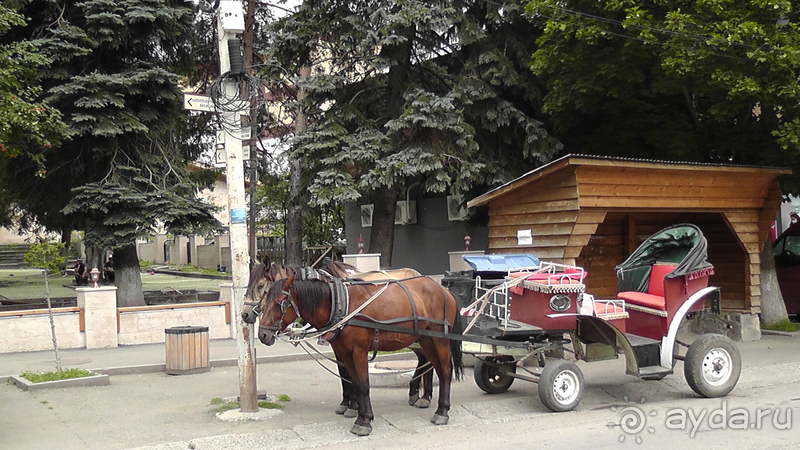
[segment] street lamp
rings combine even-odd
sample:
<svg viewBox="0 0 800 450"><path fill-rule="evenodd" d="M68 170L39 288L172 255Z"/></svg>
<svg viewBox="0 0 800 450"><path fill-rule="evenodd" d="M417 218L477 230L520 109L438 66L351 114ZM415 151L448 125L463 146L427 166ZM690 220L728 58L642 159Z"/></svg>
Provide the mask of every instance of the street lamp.
<svg viewBox="0 0 800 450"><path fill-rule="evenodd" d="M100 273L97 267L95 267L90 271L90 275L93 282L93 288L98 288L98 282L100 275Z"/></svg>

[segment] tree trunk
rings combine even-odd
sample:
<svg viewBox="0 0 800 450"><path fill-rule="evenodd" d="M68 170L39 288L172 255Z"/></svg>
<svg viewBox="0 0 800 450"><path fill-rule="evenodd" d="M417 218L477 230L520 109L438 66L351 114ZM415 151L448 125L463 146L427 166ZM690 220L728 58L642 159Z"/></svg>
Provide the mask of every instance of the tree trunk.
<svg viewBox="0 0 800 450"><path fill-rule="evenodd" d="M145 306L142 287L141 275L138 257L135 244L132 244L114 251L114 260L115 282L117 288L117 307L140 306Z"/></svg>
<svg viewBox="0 0 800 450"><path fill-rule="evenodd" d="M85 263L87 270L91 272L95 268L102 272L103 262L103 249L99 247L93 246L86 246L86 256Z"/></svg>
<svg viewBox="0 0 800 450"><path fill-rule="evenodd" d="M61 234L61 243L63 244L63 248L61 250L61 255L64 259L64 262L60 265L59 270L63 273L67 267L68 263L68 258L71 245L71 235L72 231L71 227L62 227Z"/></svg>
<svg viewBox="0 0 800 450"><path fill-rule="evenodd" d="M395 214L397 199L397 192L391 188L381 188L374 193L372 197L374 207L372 225L370 237L369 253L381 253L380 264L382 269L387 269L391 268L391 264L393 248L394 230Z"/></svg>
<svg viewBox="0 0 800 450"><path fill-rule="evenodd" d="M415 35L415 28L410 25L399 30L397 34L406 38L395 45L387 46L382 49L383 55L395 63L390 67L387 77L387 93L386 116L390 120L400 117L405 102L404 95L408 87L411 64L412 46ZM400 179L391 187L382 187L376 190L372 196L374 207L369 249L369 253L380 253L381 268L386 269L391 268L393 249L395 213L399 190L404 180Z"/></svg>
<svg viewBox="0 0 800 450"><path fill-rule="evenodd" d="M290 185L286 221L286 228L285 232L286 242L286 265L298 267L303 265L302 236L303 214L302 216L303 207L300 198L302 159L298 157L290 160ZM307 117L302 108L297 113L295 117L295 135L305 133L307 126ZM310 74L310 67L304 67L300 69L300 77L308 77ZM298 101L301 101L305 96L305 91L298 91Z"/></svg>
<svg viewBox="0 0 800 450"><path fill-rule="evenodd" d="M761 323L764 325L772 325L789 320L784 300L778 283L774 257L772 249L772 244L768 238L764 245L760 255L761 263Z"/></svg>

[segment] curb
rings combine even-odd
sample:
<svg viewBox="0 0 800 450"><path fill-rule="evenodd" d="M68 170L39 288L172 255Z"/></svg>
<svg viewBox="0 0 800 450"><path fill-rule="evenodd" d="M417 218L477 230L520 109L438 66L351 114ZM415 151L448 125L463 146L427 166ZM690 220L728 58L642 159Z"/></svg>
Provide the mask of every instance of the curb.
<svg viewBox="0 0 800 450"><path fill-rule="evenodd" d="M213 279L231 281L233 276L229 275L217 275L197 273L185 272L166 270L153 269L153 272L160 274L165 274L170 275L190 278Z"/></svg>
<svg viewBox="0 0 800 450"><path fill-rule="evenodd" d="M119 375L142 374L164 372L166 371L166 363L159 363L130 366L125 366L91 369L87 369L105 377ZM294 362L309 359L322 359L323 355L332 358L333 354L330 350L321 354L311 355L304 353L298 353L257 357L256 364L275 363ZM381 355L376 356L376 361L381 361L411 359L415 357L414 352L405 352ZM223 359L211 360L209 363L211 368L232 367L238 366L238 358L227 358ZM16 384L17 377L13 375L0 375L0 383L12 380ZM61 385L57 387L67 387L67 385ZM85 379L95 377L85 377Z"/></svg>
<svg viewBox="0 0 800 450"><path fill-rule="evenodd" d="M761 334L768 335L778 336L790 338L796 338L800 337L800 332L786 332L782 331L772 330L761 329Z"/></svg>
<svg viewBox="0 0 800 450"><path fill-rule="evenodd" d="M106 374L98 374L94 376L63 380L33 383L24 378L15 376L10 377L14 384L26 391L45 389L72 387L105 386L110 384L110 377Z"/></svg>

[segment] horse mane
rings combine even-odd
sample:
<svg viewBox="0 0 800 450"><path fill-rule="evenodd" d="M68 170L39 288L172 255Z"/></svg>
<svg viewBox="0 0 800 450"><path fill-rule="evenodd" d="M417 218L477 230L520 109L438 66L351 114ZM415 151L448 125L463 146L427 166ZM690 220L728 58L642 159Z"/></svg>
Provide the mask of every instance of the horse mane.
<svg viewBox="0 0 800 450"><path fill-rule="evenodd" d="M323 299L327 297L330 298L330 289L326 281L316 279L316 280L295 281L294 286L298 294L297 298L298 306L301 310L312 311L318 309L322 304Z"/></svg>
<svg viewBox="0 0 800 450"><path fill-rule="evenodd" d="M295 279L292 285L297 293L297 305L299 309L306 311L313 311L319 308L326 297L330 298L330 289L325 281L316 279L312 280L303 280ZM281 294L283 287L283 283L278 282L272 284L269 289L267 295L268 300L274 298Z"/></svg>

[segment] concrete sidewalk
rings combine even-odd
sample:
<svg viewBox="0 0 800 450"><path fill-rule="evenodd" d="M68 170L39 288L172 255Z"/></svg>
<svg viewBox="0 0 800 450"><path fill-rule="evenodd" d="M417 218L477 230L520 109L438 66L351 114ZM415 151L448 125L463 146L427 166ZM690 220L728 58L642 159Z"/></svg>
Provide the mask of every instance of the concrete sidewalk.
<svg viewBox="0 0 800 450"><path fill-rule="evenodd" d="M164 343L159 343L101 349L74 349L60 350L59 354L63 368L80 368L111 375L164 372L166 365L166 347ZM48 372L56 370L54 350L47 351L23 352L0 354L0 382L6 381L9 377L26 371L39 372ZM309 359L309 355L302 349L282 341L278 341L272 346L267 347L258 342L253 345L257 363L276 362L288 362ZM238 365L238 352L236 339L215 339L209 341L209 359L212 368ZM330 347L317 347L321 353L331 355Z"/></svg>
<svg viewBox="0 0 800 450"><path fill-rule="evenodd" d="M646 396L648 410L658 408L662 418L666 409L678 407L719 408L720 399L699 399L686 384L679 361L675 374L660 381L645 381L624 374L624 359L579 364L588 385L578 410L568 415L550 413L537 398L537 384L518 381L505 394L487 395L474 385L468 369L467 380L452 384L451 425L436 428L429 420L434 409L422 410L407 406L407 387L371 389L370 395L376 415L373 435L360 439L348 432L354 421L332 413L341 398L341 382L320 368L303 350L281 341L270 347L256 344L258 387L272 397L285 395L289 400L267 420L226 421L211 413L213 399L238 395L237 344L233 339L209 341L213 371L180 377L164 374L166 352L164 343L95 350L67 350L60 352L64 366L115 372L110 385L105 386L24 391L10 384L0 383L0 449L25 450L29 449L100 450L118 449L161 450L306 449L310 448L399 449L430 447L433 438L437 447L468 449L496 446L506 427L517 423L544 436L543 446L555 448L608 448L618 444L619 428L609 429L608 423L619 423L618 409L630 399L637 402ZM761 341L736 343L742 354L743 372L737 388L726 398L731 408L794 407L798 416L800 357L798 339L765 335ZM54 371L53 351L0 354L0 374L17 375L25 370ZM708 432L681 448L716 448L723 442L738 448L756 448L737 445L743 437L742 433L714 434ZM797 435L786 436L783 448L798 448ZM756 430L746 436L762 437ZM385 356L411 358L411 354Z"/></svg>

